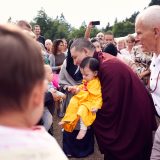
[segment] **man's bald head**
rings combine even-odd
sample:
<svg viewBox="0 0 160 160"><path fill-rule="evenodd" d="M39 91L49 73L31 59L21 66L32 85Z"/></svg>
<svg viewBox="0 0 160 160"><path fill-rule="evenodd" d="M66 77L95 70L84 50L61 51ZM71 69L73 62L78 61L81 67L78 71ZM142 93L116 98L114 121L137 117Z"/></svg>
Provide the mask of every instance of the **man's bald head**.
<svg viewBox="0 0 160 160"><path fill-rule="evenodd" d="M159 26L160 28L160 5L153 5L155 6L151 6L147 8L137 16L135 23L136 24L140 22L142 22L144 26L153 28Z"/></svg>
<svg viewBox="0 0 160 160"><path fill-rule="evenodd" d="M160 6L156 5L155 6L151 6L142 11L137 17L135 23L135 30L137 34L137 38L142 46L142 50L148 51L149 52L153 52L159 55L160 51Z"/></svg>

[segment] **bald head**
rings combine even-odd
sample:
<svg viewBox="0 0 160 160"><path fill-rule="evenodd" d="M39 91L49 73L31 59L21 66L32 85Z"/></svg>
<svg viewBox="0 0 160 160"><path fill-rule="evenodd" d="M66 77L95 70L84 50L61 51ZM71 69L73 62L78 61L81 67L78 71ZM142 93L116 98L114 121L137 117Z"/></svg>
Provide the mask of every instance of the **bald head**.
<svg viewBox="0 0 160 160"><path fill-rule="evenodd" d="M82 48L86 48L93 52L95 51L95 47L94 46L91 42L84 38L79 38L75 40L74 40L70 48L71 49L75 47L75 49L80 51L84 49Z"/></svg>
<svg viewBox="0 0 160 160"><path fill-rule="evenodd" d="M160 5L153 5L155 6L151 6L147 8L138 15L136 19L135 24L139 23L139 22L143 23L144 26L154 28L154 27L158 27L159 26L160 28Z"/></svg>
<svg viewBox="0 0 160 160"><path fill-rule="evenodd" d="M142 50L150 52L153 52L157 54L157 56L160 52L160 6L156 5L155 6L151 6L146 9L139 14L136 19L135 26L135 30L137 34L137 38L142 46Z"/></svg>
<svg viewBox="0 0 160 160"><path fill-rule="evenodd" d="M79 38L75 40L74 40L70 48L71 54L72 57L75 65L80 65L81 61L86 57L92 57L94 53L95 49L94 45L91 42L84 38Z"/></svg>

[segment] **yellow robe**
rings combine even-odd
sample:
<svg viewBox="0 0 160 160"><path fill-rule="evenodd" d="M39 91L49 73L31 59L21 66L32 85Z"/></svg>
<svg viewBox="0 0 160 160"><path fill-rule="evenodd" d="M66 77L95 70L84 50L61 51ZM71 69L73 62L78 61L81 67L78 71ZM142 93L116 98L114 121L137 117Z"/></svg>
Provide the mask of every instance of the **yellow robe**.
<svg viewBox="0 0 160 160"><path fill-rule="evenodd" d="M66 122L63 125L63 127L66 131L71 132L73 131L76 126L79 120L80 116L83 122L86 126L90 126L92 124L96 117L96 113L91 112L92 107L93 108L100 109L102 105L102 98L101 87L100 82L98 78L96 78L92 80L88 82L87 81L87 85L85 85L85 80L80 86L79 84L80 92L72 97L66 111L66 113L63 119L62 118L62 122Z"/></svg>

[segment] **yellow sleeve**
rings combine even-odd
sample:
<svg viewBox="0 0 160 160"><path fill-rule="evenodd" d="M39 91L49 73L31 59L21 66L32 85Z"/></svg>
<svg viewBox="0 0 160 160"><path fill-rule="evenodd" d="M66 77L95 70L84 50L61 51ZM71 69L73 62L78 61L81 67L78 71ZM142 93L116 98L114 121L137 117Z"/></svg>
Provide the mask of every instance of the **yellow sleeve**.
<svg viewBox="0 0 160 160"><path fill-rule="evenodd" d="M89 82L89 85L88 83L87 88L90 93L91 97L90 97L92 101L92 105L93 107L98 109L101 108L102 104L102 97L101 86L100 82L98 78L95 79Z"/></svg>

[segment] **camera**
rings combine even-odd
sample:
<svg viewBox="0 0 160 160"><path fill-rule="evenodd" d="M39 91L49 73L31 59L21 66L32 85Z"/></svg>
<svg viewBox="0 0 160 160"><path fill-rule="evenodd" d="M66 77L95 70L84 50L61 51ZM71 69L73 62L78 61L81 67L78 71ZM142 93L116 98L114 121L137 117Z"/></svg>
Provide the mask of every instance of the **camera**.
<svg viewBox="0 0 160 160"><path fill-rule="evenodd" d="M100 21L92 21L92 23L91 21L92 25L100 25Z"/></svg>

